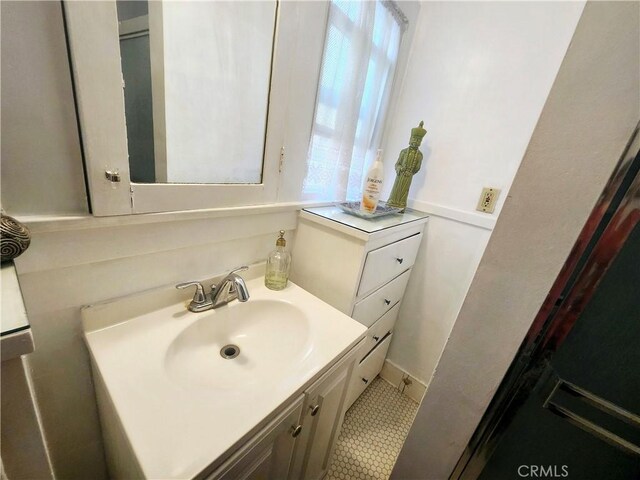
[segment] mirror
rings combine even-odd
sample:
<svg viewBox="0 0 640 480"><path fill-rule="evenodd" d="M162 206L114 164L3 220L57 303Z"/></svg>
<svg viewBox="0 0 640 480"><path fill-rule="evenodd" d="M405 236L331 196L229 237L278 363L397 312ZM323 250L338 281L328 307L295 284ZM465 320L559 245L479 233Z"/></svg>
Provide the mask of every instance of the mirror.
<svg viewBox="0 0 640 480"><path fill-rule="evenodd" d="M277 1L182 1L163 1L117 0L121 62L124 84L125 113L131 181L139 183L181 183L258 184L262 182L263 165L277 5Z"/></svg>

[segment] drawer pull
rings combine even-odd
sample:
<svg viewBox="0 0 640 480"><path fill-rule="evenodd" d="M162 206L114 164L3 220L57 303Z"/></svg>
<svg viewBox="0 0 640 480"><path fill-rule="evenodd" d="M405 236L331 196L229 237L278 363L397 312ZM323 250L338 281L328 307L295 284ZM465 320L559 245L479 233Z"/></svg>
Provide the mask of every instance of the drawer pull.
<svg viewBox="0 0 640 480"><path fill-rule="evenodd" d="M384 303L387 305L390 305L391 301L392 300L384 299Z"/></svg>
<svg viewBox="0 0 640 480"><path fill-rule="evenodd" d="M295 438L301 433L302 429L302 425L297 425L296 427L292 426L290 432L292 437Z"/></svg>
<svg viewBox="0 0 640 480"><path fill-rule="evenodd" d="M365 378L362 378L362 381L366 384L368 384L369 380Z"/></svg>
<svg viewBox="0 0 640 480"><path fill-rule="evenodd" d="M380 338L379 336L373 336L372 338L377 342Z"/></svg>
<svg viewBox="0 0 640 480"><path fill-rule="evenodd" d="M400 264L402 264L404 260L403 258L396 258L397 262Z"/></svg>
<svg viewBox="0 0 640 480"><path fill-rule="evenodd" d="M311 416L315 416L319 411L320 405L318 404L314 406L309 405L309 407L311 410Z"/></svg>

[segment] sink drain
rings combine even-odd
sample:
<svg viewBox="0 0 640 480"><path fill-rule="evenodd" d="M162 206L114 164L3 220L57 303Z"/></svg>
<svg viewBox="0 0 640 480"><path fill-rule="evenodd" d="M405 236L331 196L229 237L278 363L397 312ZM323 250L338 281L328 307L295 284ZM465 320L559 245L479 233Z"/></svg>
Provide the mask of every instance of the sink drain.
<svg viewBox="0 0 640 480"><path fill-rule="evenodd" d="M238 356L240 352L240 348L238 346L231 344L225 346L220 350L220 354L223 358L228 359L232 359Z"/></svg>

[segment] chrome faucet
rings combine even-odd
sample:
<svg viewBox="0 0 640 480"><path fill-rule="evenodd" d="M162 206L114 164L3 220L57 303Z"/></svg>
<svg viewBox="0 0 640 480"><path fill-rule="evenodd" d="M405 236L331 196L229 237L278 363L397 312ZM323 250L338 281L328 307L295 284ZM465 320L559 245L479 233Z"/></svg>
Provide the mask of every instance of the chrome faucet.
<svg viewBox="0 0 640 480"><path fill-rule="evenodd" d="M216 285L211 285L211 289L210 293L204 294L204 288L200 282L186 282L175 285L177 289L182 289L192 286L196 286L196 291L193 298L188 306L189 310L197 313L222 306L237 298L241 302L246 302L249 298L249 293L244 280L237 272L248 270L248 266L243 266L233 270L229 273Z"/></svg>

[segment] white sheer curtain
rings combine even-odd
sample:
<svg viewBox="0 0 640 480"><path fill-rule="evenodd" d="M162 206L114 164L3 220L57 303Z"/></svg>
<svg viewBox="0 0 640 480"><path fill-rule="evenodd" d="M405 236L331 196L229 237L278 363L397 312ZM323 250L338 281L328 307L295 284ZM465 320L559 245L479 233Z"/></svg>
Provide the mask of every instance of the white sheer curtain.
<svg viewBox="0 0 640 480"><path fill-rule="evenodd" d="M364 169L368 167L379 144L394 75L403 27L402 15L392 1L344 1L333 0L330 9L312 133L308 157L307 175L303 184L303 198L307 200L327 200L331 201L356 200L361 194Z"/></svg>

